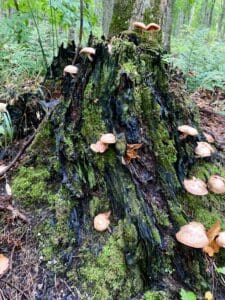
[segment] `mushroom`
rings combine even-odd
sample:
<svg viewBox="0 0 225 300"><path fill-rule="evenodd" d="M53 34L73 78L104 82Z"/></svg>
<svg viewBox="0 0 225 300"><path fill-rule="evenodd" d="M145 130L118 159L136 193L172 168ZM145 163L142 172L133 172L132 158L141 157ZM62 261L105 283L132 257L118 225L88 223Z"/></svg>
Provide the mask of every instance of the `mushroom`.
<svg viewBox="0 0 225 300"><path fill-rule="evenodd" d="M108 134L103 134L100 138L100 142L107 144L114 144L116 143L116 139L115 135L111 133L106 133Z"/></svg>
<svg viewBox="0 0 225 300"><path fill-rule="evenodd" d="M2 254L0 254L0 276L2 275L8 270L9 266L9 259L5 256Z"/></svg>
<svg viewBox="0 0 225 300"><path fill-rule="evenodd" d="M94 227L96 230L101 232L107 230L109 228L110 222L109 218L111 214L111 211L106 212L102 213L101 213L96 216L95 215L94 222Z"/></svg>
<svg viewBox="0 0 225 300"><path fill-rule="evenodd" d="M213 175L208 179L208 183L207 183L209 190L217 194L221 194L225 193L225 178L222 177L218 175Z"/></svg>
<svg viewBox="0 0 225 300"><path fill-rule="evenodd" d="M94 48L90 47L86 47L82 49L79 53L80 54L86 54L88 58L92 63L93 60L92 55L95 55L96 51Z"/></svg>
<svg viewBox="0 0 225 300"><path fill-rule="evenodd" d="M106 144L100 141L97 141L96 144L91 144L90 147L93 152L98 153L104 153L108 148L108 144Z"/></svg>
<svg viewBox="0 0 225 300"><path fill-rule="evenodd" d="M188 135L193 136L194 136L198 135L198 131L194 128L188 125L182 125L178 127L178 131L182 132L183 134L182 138L186 138Z"/></svg>
<svg viewBox="0 0 225 300"><path fill-rule="evenodd" d="M6 110L7 104L5 103L0 103L0 112L7 112L7 108Z"/></svg>
<svg viewBox="0 0 225 300"><path fill-rule="evenodd" d="M208 143L214 143L215 141L215 140L212 135L209 134L205 132L203 132L203 134Z"/></svg>
<svg viewBox="0 0 225 300"><path fill-rule="evenodd" d="M183 183L186 190L187 191L192 194L195 195L203 196L208 194L207 186L205 182L200 179L198 179L194 177L191 178L193 179L184 179L184 181Z"/></svg>
<svg viewBox="0 0 225 300"><path fill-rule="evenodd" d="M197 146L194 151L197 156L200 157L208 157L212 155L215 151L211 145L206 142L197 142Z"/></svg>
<svg viewBox="0 0 225 300"><path fill-rule="evenodd" d="M191 223L185 225L180 228L179 232L176 233L176 239L181 243L187 246L189 246L195 248L202 248L208 245L209 241L204 227L201 223L195 222L189 222Z"/></svg>
<svg viewBox="0 0 225 300"><path fill-rule="evenodd" d="M160 25L159 25L155 23L149 23L146 27L146 31L149 32L157 32L161 30L161 29Z"/></svg>
<svg viewBox="0 0 225 300"><path fill-rule="evenodd" d="M222 232L221 231L216 239L216 242L220 247L225 248L225 231Z"/></svg>
<svg viewBox="0 0 225 300"><path fill-rule="evenodd" d="M65 77L66 73L72 74L70 75L74 75L77 74L79 69L78 68L78 67L71 65L67 65L64 69L63 73Z"/></svg>
<svg viewBox="0 0 225 300"><path fill-rule="evenodd" d="M139 22L135 21L136 22L132 22L134 23L132 24L135 30L136 29L140 29L142 32L146 30L146 26L143 22Z"/></svg>

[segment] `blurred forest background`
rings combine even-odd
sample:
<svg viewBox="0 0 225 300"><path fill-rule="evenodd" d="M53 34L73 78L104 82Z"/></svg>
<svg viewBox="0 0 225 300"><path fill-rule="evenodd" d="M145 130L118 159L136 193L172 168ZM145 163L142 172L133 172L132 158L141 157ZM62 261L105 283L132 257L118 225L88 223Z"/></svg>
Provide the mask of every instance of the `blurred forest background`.
<svg viewBox="0 0 225 300"><path fill-rule="evenodd" d="M103 9L101 0L37 0L0 0L0 99L5 97L5 93L16 90L35 87L43 78L47 67L57 53L58 47L62 42L66 44L74 38L78 43L80 22L80 3L83 3L83 32L82 45L86 44L90 32L97 36L101 37L103 31L102 24ZM165 55L165 60L184 74L188 90L192 92L199 89L206 89L212 91L216 89L225 90L225 0L173 0L172 21L171 53Z"/></svg>

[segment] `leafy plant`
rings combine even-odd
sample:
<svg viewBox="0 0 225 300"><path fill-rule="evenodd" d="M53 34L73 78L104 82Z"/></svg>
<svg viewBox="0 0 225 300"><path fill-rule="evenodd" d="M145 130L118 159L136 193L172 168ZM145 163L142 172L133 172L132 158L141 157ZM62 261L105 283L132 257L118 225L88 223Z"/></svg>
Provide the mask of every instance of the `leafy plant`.
<svg viewBox="0 0 225 300"><path fill-rule="evenodd" d="M9 142L12 142L13 138L13 128L10 116L8 112L1 112L0 115L0 148L5 147L7 146Z"/></svg>
<svg viewBox="0 0 225 300"><path fill-rule="evenodd" d="M191 91L201 88L211 90L218 88L225 90L225 45L223 41L218 39L212 38L211 37L208 30L198 30L194 32L188 26L184 30L183 35L178 38L172 38L172 54L165 56L165 60L172 65L172 67L180 69L185 76L188 89Z"/></svg>
<svg viewBox="0 0 225 300"><path fill-rule="evenodd" d="M195 300L197 299L194 293L190 291L187 291L183 289L181 289L180 296L181 296L181 300Z"/></svg>
<svg viewBox="0 0 225 300"><path fill-rule="evenodd" d="M225 275L225 267L218 267L220 268L216 268L216 271L221 274Z"/></svg>

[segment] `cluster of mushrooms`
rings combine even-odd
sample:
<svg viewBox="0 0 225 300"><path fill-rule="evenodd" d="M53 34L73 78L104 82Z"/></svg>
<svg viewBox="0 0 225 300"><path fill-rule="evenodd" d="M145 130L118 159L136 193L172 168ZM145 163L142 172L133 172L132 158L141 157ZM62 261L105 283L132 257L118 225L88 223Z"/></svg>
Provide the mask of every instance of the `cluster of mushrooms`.
<svg viewBox="0 0 225 300"><path fill-rule="evenodd" d="M98 153L103 153L107 150L109 145L111 144L115 144L116 142L116 138L114 134L110 133L105 133L107 134L103 134L100 138L95 144L91 144L91 146L90 147L93 152Z"/></svg>
<svg viewBox="0 0 225 300"><path fill-rule="evenodd" d="M93 61L93 57L95 56L96 50L94 48L90 47L86 47L82 49L81 50L79 53L81 55L86 55L91 62ZM79 70L78 67L77 67L73 65L67 65L64 69L63 73L65 77L66 74L71 74L69 75L73 76L77 74Z"/></svg>
<svg viewBox="0 0 225 300"><path fill-rule="evenodd" d="M206 230L203 224L196 222L193 221L188 224L185 225L180 228L179 232L176 233L176 239L181 243L187 246L194 248L202 248L204 252L208 253L210 257L214 255L214 253L218 253L220 248L225 248L225 231L220 231L221 227L219 222L215 223L212 227L212 228L207 231Z"/></svg>
<svg viewBox="0 0 225 300"><path fill-rule="evenodd" d="M218 175L212 175L208 180L207 185L203 180L193 177L191 178L193 179L184 179L184 188L190 193L194 195L203 196L208 194L208 189L212 192L217 194L221 194L225 193L225 178L222 177ZM215 152L215 149L208 143L213 143L214 141L213 137L211 135L204 133L205 139L206 137L207 142L197 142L197 146L194 150L194 151L197 156L198 157L202 158L209 157ZM198 135L198 131L194 128L188 125L183 125L178 127L178 132L179 130L182 134L181 138L183 139L187 137L188 136L196 136Z"/></svg>
<svg viewBox="0 0 225 300"><path fill-rule="evenodd" d="M142 31L143 32L153 33L157 32L161 30L161 28L158 24L154 23L150 23L147 25L146 25L142 22L133 22L133 25L134 29L138 29ZM86 55L91 62L93 61L93 57L95 56L96 52L96 51L94 48L90 47L83 47L79 53L81 55ZM73 65L67 65L64 69L63 73L64 75L69 74L72 76L76 75L77 74L79 70L78 67L77 67ZM114 36L111 41L108 45L108 51L110 55L112 52L112 42L114 38Z"/></svg>

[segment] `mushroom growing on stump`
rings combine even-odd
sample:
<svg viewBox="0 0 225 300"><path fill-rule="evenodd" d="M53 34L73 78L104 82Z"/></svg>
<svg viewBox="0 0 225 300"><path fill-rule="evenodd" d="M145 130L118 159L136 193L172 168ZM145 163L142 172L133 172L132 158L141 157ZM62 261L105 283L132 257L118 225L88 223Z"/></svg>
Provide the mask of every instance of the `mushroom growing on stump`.
<svg viewBox="0 0 225 300"><path fill-rule="evenodd" d="M158 24L154 23L151 23L146 26L146 30L145 31L149 33L150 33L150 38L149 36L150 40L151 40L153 36L153 34L161 30L161 28Z"/></svg>
<svg viewBox="0 0 225 300"><path fill-rule="evenodd" d="M98 232L102 232L108 229L110 224L110 222L109 218L111 214L111 211L106 212L102 213L101 213L96 216L95 215L94 222L94 226L95 230L100 231Z"/></svg>
<svg viewBox="0 0 225 300"><path fill-rule="evenodd" d="M198 131L194 128L188 125L182 125L178 127L178 131L182 132L182 134L181 138L183 139L187 137L188 135L192 136L196 136L198 135Z"/></svg>
<svg viewBox="0 0 225 300"><path fill-rule="evenodd" d="M197 146L194 151L197 156L200 157L208 157L212 155L215 151L211 145L206 142L197 142Z"/></svg>
<svg viewBox="0 0 225 300"><path fill-rule="evenodd" d="M107 144L114 144L116 143L116 139L115 135L111 133L106 133L108 134L103 134L100 138L100 142Z"/></svg>
<svg viewBox="0 0 225 300"><path fill-rule="evenodd" d="M146 31L146 26L143 22L139 22L135 21L137 22L133 22L133 24L132 24L135 30L136 29L140 29L143 34L143 31Z"/></svg>
<svg viewBox="0 0 225 300"><path fill-rule="evenodd" d="M90 47L86 47L82 49L79 53L79 54L83 54L87 55L88 59L92 62L93 61L93 57L91 56L94 56L96 52L96 50L94 48Z"/></svg>
<svg viewBox="0 0 225 300"><path fill-rule="evenodd" d="M64 69L63 73L64 77L67 73L71 75L72 75L72 76L77 74L79 70L78 67L71 65L67 65Z"/></svg>
<svg viewBox="0 0 225 300"><path fill-rule="evenodd" d="M225 248L225 231L222 232L221 231L216 239L216 242L220 247Z"/></svg>
<svg viewBox="0 0 225 300"><path fill-rule="evenodd" d="M218 175L214 175L210 177L207 184L210 191L211 191L217 194L221 194L225 193L225 178L222 177Z"/></svg>
<svg viewBox="0 0 225 300"><path fill-rule="evenodd" d="M149 32L157 32L161 30L161 29L160 25L159 25L155 23L149 23L146 27L146 31Z"/></svg>
<svg viewBox="0 0 225 300"><path fill-rule="evenodd" d="M200 179L198 179L194 177L191 178L193 179L184 179L184 181L183 183L185 188L187 192L191 193L191 194L200 196L207 195L208 193L207 186L205 182Z"/></svg>
<svg viewBox="0 0 225 300"><path fill-rule="evenodd" d="M185 225L180 228L179 232L176 233L176 239L181 243L187 246L195 248L202 248L208 245L209 241L207 235L206 236L206 231L204 227L201 223L195 222L190 222L189 224Z"/></svg>
<svg viewBox="0 0 225 300"><path fill-rule="evenodd" d="M93 152L98 153L104 153L108 148L108 144L106 144L100 141L97 141L96 144L91 144L90 147Z"/></svg>

